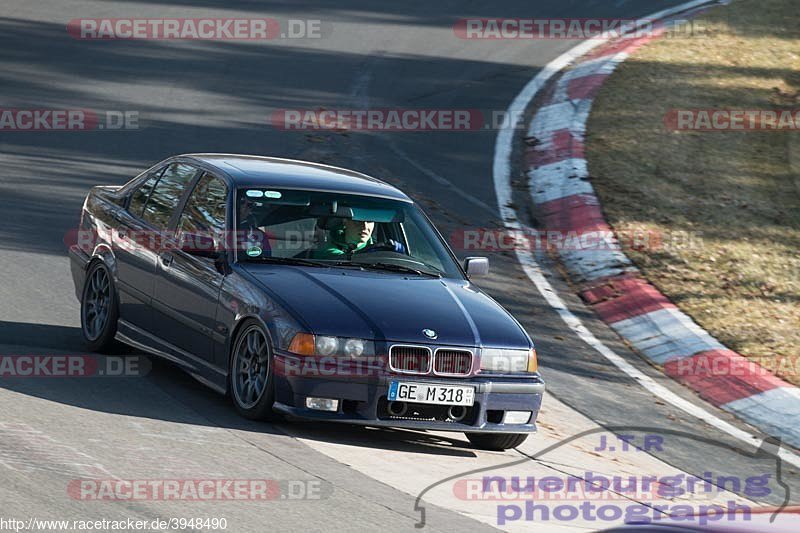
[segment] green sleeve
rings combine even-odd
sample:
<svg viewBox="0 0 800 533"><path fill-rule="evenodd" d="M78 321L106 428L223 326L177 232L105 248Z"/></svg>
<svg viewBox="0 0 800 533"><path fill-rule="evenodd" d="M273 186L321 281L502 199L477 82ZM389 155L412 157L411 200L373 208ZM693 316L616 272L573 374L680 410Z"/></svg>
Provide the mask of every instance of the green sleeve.
<svg viewBox="0 0 800 533"><path fill-rule="evenodd" d="M317 259L333 259L344 255L344 251L339 248L335 246L332 246L327 248L315 250L312 255L312 258Z"/></svg>
<svg viewBox="0 0 800 533"><path fill-rule="evenodd" d="M317 259L335 259L345 255L345 251L337 246L333 245L323 249L315 250L312 255L312 258ZM362 250L367 247L370 243L361 243L355 248L354 253Z"/></svg>

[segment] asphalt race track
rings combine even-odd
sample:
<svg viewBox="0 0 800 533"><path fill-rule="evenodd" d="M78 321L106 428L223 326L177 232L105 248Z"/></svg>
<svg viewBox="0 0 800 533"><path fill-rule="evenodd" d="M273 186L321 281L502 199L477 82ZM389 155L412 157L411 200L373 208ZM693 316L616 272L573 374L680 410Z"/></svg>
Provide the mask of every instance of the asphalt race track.
<svg viewBox="0 0 800 533"><path fill-rule="evenodd" d="M393 108L505 110L523 86L546 64L576 43L567 40L469 41L456 38L452 25L461 17L637 17L680 2L659 0L498 2L228 1L223 9L208 0L136 1L3 1L0 25L0 108L113 110L138 113L138 130L0 132L0 355L84 354L78 303L73 292L63 236L76 225L85 193L94 184L120 184L168 155L191 152L249 153L313 160L352 168L390 181L419 201L445 236L462 229L501 227L491 178L496 129L462 132L380 132L284 131L268 123L272 110ZM198 516L227 518L229 531L301 530L412 530L419 517L414 498L423 488L454 473L515 460L578 432L600 426L637 427L636 433L674 432L672 440L643 459L688 473L723 472L744 477L774 469L774 462L737 453L742 443L656 398L575 337L526 278L513 253L491 253L491 275L478 282L518 318L536 342L548 388L541 434L530 438L519 450L503 453L472 450L464 435L290 423L273 425L243 421L226 401L168 364L158 361L144 378L0 379L0 517L94 519L131 517L145 519ZM74 18L264 17L321 21L322 38L263 41L82 41L69 36L65 25ZM91 477L133 479L178 478L265 478L312 483L324 496L259 503L248 501L85 501L68 495L69 481ZM551 263L541 258L552 285L595 335L647 375L727 421L756 433L650 368L582 305ZM427 530L487 530L498 526L491 512L457 508L433 491L425 503ZM581 470L583 459L601 471L608 467L598 455L555 454L541 468ZM783 482L800 495L800 480L793 468L783 468ZM783 494L756 498L765 505L780 505Z"/></svg>

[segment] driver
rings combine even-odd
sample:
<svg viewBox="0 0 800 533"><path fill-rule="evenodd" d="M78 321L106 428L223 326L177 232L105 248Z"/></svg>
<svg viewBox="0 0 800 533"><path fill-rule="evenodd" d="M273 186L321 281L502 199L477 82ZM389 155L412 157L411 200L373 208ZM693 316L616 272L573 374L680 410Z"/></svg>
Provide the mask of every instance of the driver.
<svg viewBox="0 0 800 533"><path fill-rule="evenodd" d="M314 258L321 259L335 259L363 251L384 250L393 251L399 253L405 253L405 247L400 243L393 240L377 245L373 242L372 237L375 226L375 221L361 221L345 218L342 229L332 231L332 241L328 247L314 251Z"/></svg>

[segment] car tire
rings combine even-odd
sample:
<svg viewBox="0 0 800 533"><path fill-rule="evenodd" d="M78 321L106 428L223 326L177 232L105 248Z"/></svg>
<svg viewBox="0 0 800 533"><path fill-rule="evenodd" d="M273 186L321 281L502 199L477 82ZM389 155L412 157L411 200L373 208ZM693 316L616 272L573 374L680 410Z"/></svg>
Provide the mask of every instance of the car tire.
<svg viewBox="0 0 800 533"><path fill-rule="evenodd" d="M465 433L468 439L474 447L479 449L499 451L515 448L524 442L527 438L529 434L502 433L498 434L476 433Z"/></svg>
<svg viewBox="0 0 800 533"><path fill-rule="evenodd" d="M81 297L81 329L89 351L98 352L108 351L114 346L118 323L118 303L116 290L111 272L102 261L97 261L91 264L87 272Z"/></svg>
<svg viewBox="0 0 800 533"><path fill-rule="evenodd" d="M229 381L229 390L232 401L238 412L246 419L274 421L281 419L273 410L274 399L273 352L268 336L260 324L254 320L249 320L241 326L233 343L230 358Z"/></svg>

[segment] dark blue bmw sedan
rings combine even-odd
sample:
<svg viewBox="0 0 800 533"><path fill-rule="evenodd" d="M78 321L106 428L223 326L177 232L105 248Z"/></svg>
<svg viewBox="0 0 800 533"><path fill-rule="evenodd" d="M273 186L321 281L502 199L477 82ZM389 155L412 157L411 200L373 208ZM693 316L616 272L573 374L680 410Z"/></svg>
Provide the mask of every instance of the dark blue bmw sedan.
<svg viewBox="0 0 800 533"><path fill-rule="evenodd" d="M280 416L367 425L464 432L476 447L494 449L517 447L534 429L544 390L532 340L510 314L469 280L488 272L487 258L467 257L462 267L422 210L404 193L384 182L356 172L313 163L264 157L218 154L195 154L174 157L159 163L121 187L95 186L85 200L78 234L70 246L71 270L80 302L82 332L91 350L102 351L118 340L175 362L203 383L230 396L237 410L245 417L262 420Z"/></svg>

